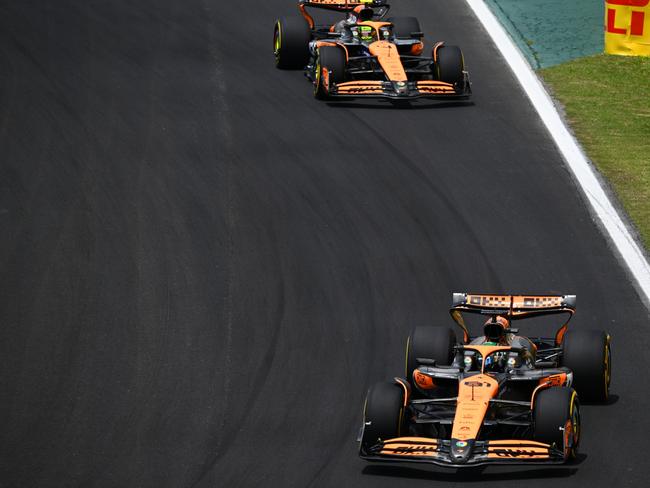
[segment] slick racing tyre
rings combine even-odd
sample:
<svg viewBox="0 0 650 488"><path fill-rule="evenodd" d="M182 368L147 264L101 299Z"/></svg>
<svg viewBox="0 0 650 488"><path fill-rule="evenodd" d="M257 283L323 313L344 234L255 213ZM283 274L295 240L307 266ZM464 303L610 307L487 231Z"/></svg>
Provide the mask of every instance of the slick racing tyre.
<svg viewBox="0 0 650 488"><path fill-rule="evenodd" d="M314 96L319 99L324 99L328 98L328 88L333 83L342 83L345 79L345 71L347 62L345 52L342 48L331 46L325 46L319 48L314 70Z"/></svg>
<svg viewBox="0 0 650 488"><path fill-rule="evenodd" d="M562 346L563 350L561 364L573 371L573 386L578 392L582 400L588 402L607 402L609 395L609 390L611 379L611 371L612 363L610 341L608 334L604 331L590 330L571 330L565 335Z"/></svg>
<svg viewBox="0 0 650 488"><path fill-rule="evenodd" d="M459 47L443 45L437 49L437 53L434 57L436 60L434 70L436 76L439 81L441 81L452 84L460 83L463 79L464 61L462 53Z"/></svg>
<svg viewBox="0 0 650 488"><path fill-rule="evenodd" d="M312 35L310 27L302 17L282 17L276 21L274 31L274 51L276 67L280 69L301 69L306 66L309 58L309 44Z"/></svg>
<svg viewBox="0 0 650 488"><path fill-rule="evenodd" d="M413 382L413 372L419 365L417 358L423 358L435 360L437 365L450 365L453 359L456 338L454 332L450 327L422 326L413 329L410 335L407 339L406 354L406 378L409 382Z"/></svg>
<svg viewBox="0 0 650 488"><path fill-rule="evenodd" d="M368 392L364 408L363 423L362 447L369 447L375 444L380 440L386 440L400 436L402 430L404 403L404 396L403 389L395 383L391 382L378 382Z"/></svg>
<svg viewBox="0 0 650 488"><path fill-rule="evenodd" d="M393 34L398 38L406 38L410 39L413 38L413 33L421 32L420 23L416 17L393 17L386 19L393 24Z"/></svg>
<svg viewBox="0 0 650 488"><path fill-rule="evenodd" d="M535 396L533 409L534 431L534 440L549 444L555 444L556 448L563 451L565 461L575 459L578 451L581 430L580 417L580 406L576 391L569 387L553 387L541 391Z"/></svg>

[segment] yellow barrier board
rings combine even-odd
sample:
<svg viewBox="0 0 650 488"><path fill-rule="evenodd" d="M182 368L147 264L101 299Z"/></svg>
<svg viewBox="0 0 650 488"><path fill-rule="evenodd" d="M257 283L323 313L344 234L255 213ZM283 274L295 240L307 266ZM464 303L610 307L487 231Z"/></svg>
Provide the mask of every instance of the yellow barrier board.
<svg viewBox="0 0 650 488"><path fill-rule="evenodd" d="M605 0L605 52L611 54L638 56L650 56L650 0Z"/></svg>

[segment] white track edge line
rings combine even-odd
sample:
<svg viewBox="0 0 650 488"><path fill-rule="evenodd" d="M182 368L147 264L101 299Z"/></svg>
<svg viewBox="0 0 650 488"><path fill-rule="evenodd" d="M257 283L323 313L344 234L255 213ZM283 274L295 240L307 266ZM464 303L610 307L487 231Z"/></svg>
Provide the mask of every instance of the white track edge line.
<svg viewBox="0 0 650 488"><path fill-rule="evenodd" d="M486 30L529 98L559 149L594 212L635 279L640 293L644 295L646 307L650 305L650 266L642 249L638 244L603 187L595 171L576 140L565 124L549 95L539 79L498 20L483 0L465 0Z"/></svg>

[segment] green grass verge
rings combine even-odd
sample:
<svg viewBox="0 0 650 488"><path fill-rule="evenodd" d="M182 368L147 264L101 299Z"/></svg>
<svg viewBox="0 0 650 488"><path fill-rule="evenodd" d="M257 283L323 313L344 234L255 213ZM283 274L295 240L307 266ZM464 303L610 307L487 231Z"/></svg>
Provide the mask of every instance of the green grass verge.
<svg viewBox="0 0 650 488"><path fill-rule="evenodd" d="M622 204L637 227L647 249L650 249L650 58L603 55L599 55L576 60L538 71L551 90L554 96L564 106L569 123L591 159L603 175L608 179Z"/></svg>

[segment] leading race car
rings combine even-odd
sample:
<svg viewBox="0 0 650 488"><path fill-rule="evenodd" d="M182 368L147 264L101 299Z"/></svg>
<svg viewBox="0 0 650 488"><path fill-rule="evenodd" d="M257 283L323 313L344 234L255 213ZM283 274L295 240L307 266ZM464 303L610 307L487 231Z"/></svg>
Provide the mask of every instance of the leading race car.
<svg viewBox="0 0 650 488"><path fill-rule="evenodd" d="M416 327L408 338L406 356L406 379L396 378L391 382L379 382L370 389L366 398L363 423L359 438L361 457L371 461L400 461L428 463L456 468L489 464L560 464L575 458L579 446L581 431L579 394L583 401L605 402L609 394L611 371L610 336L604 331L583 330L567 331L568 323L575 311L576 295L550 296L511 295L506 296L454 293L451 314L463 333L463 343L456 343L454 331L447 327ZM516 335L518 330L510 327L512 321L550 314L568 314L553 337L528 338ZM484 325L484 335L471 339L463 313L481 314L489 318Z"/></svg>
<svg viewBox="0 0 650 488"><path fill-rule="evenodd" d="M302 16L284 17L276 21L274 32L274 52L277 67L283 69L304 69L306 77L312 82L315 97L320 99L365 97L404 100L419 98L448 99L465 99L471 95L469 76L465 69L462 51L456 46L448 46L439 41L433 46L430 57L421 56L424 48L423 35L418 20L413 17L394 17L383 20L391 6L384 0L301 0L298 5ZM332 25L317 25L307 8L323 9L343 13L346 18Z"/></svg>

